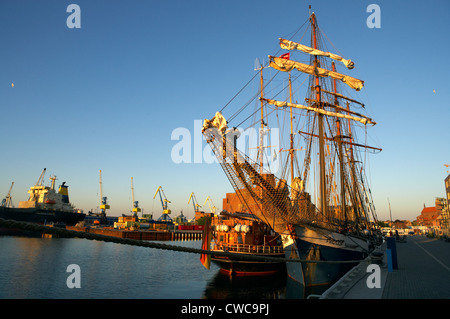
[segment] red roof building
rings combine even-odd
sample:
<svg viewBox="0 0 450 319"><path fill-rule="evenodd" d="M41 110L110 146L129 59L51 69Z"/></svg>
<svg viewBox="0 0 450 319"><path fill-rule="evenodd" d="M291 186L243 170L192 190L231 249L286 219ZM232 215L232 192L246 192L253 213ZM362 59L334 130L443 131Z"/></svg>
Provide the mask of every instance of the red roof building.
<svg viewBox="0 0 450 319"><path fill-rule="evenodd" d="M432 207L424 207L420 214L417 218L417 223L420 225L430 227L439 228L441 225L442 216L443 210L442 199L438 198L437 197L435 202L436 206Z"/></svg>

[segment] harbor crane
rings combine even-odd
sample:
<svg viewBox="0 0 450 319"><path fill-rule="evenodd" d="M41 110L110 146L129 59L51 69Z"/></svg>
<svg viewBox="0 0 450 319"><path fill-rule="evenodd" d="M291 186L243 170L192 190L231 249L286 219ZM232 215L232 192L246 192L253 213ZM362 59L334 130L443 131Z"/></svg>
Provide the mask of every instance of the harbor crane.
<svg viewBox="0 0 450 319"><path fill-rule="evenodd" d="M106 197L103 196L102 179L102 172L100 169L99 174L100 196L101 201L99 207L101 211L100 213L91 213L91 215L95 215L100 216L100 222L101 224L105 224L107 223L106 214L106 210L111 208L109 204L107 204L107 197L105 196Z"/></svg>
<svg viewBox="0 0 450 319"><path fill-rule="evenodd" d="M11 193L12 188L13 188L14 183L13 181L7 195L6 196L2 201L1 205L2 207L13 208Z"/></svg>
<svg viewBox="0 0 450 319"><path fill-rule="evenodd" d="M211 196L208 196L205 201L204 206L208 202L209 207L212 214L216 215L217 207L216 208L211 198L209 197ZM208 201L209 199L209 203Z"/></svg>
<svg viewBox="0 0 450 319"><path fill-rule="evenodd" d="M201 211L199 210L202 206L199 205L194 193L195 192L192 192L189 198L188 203L188 205L191 199L192 199L194 209L194 213L197 212Z"/></svg>
<svg viewBox="0 0 450 319"><path fill-rule="evenodd" d="M40 186L42 186L43 183L46 170L46 168L44 168L38 180L35 185L35 187Z"/></svg>
<svg viewBox="0 0 450 319"><path fill-rule="evenodd" d="M43 186L44 178L46 170L46 168L44 168L39 178L34 186L34 188L39 188ZM38 197L38 193L37 192L33 192L32 195L30 192L30 201L36 201L38 200L37 195Z"/></svg>
<svg viewBox="0 0 450 319"><path fill-rule="evenodd" d="M131 183L132 201L133 206L132 211L134 216L137 217L137 213L140 212L141 212L141 208L139 208L139 202L137 201L135 201L134 192L133 181L133 177L131 177Z"/></svg>
<svg viewBox="0 0 450 319"><path fill-rule="evenodd" d="M172 221L172 218L168 215L172 212L171 211L168 207L169 200L167 200L166 196L161 186L159 186L153 198L154 200L156 196L159 193L161 203L163 211L162 216L157 220L160 221ZM164 199L163 197L164 195Z"/></svg>

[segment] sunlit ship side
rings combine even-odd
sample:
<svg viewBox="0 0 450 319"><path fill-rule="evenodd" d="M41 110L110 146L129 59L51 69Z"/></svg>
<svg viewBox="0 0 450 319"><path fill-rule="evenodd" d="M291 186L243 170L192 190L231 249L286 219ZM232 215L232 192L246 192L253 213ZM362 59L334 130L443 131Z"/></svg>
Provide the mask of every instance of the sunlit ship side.
<svg viewBox="0 0 450 319"><path fill-rule="evenodd" d="M51 182L51 186L46 186L42 185L44 176L46 169L44 169L38 181L34 186L30 187L28 200L19 202L19 208L0 206L0 218L11 220L33 223L50 225L65 225L72 226L85 219L85 215L81 210L77 210L69 201L68 186L63 182L59 187L58 191L55 190L55 186L56 176L50 177ZM16 234L18 230L10 229L0 229L1 234Z"/></svg>

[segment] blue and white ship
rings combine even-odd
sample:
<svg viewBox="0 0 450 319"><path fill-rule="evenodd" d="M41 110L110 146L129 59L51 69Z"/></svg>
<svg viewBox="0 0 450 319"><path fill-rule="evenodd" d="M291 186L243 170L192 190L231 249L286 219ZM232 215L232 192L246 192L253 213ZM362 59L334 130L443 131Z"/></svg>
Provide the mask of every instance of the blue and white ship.
<svg viewBox="0 0 450 319"><path fill-rule="evenodd" d="M87 215L70 203L69 199L68 186L63 182L56 191L55 187L56 176L50 176L51 185L47 186L43 185L46 170L45 167L35 185L30 187L28 200L24 201L20 201L18 207L7 207L10 205L4 205L0 206L0 218L8 220L12 220L32 223L49 225L72 226L83 220ZM13 229L0 229L0 234L20 234L24 232ZM29 235L33 235L31 231Z"/></svg>

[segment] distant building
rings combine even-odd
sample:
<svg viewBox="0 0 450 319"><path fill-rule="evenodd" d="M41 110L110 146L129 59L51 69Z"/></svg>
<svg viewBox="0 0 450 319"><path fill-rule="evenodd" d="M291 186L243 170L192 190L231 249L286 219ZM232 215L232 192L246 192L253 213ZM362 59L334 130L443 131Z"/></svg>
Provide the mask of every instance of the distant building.
<svg viewBox="0 0 450 319"><path fill-rule="evenodd" d="M393 222L392 223L391 227L398 229L404 229L408 228L412 226L412 223L410 221L406 220L397 220Z"/></svg>
<svg viewBox="0 0 450 319"><path fill-rule="evenodd" d="M447 202L447 207L450 207L450 174L445 178L444 182L445 181L446 198Z"/></svg>
<svg viewBox="0 0 450 319"><path fill-rule="evenodd" d="M445 184L446 198L443 198L442 201L443 206L442 213L441 228L446 235L450 235L450 183L450 175L449 175L444 179Z"/></svg>
<svg viewBox="0 0 450 319"><path fill-rule="evenodd" d="M444 179L445 189L445 198L435 198L435 207L424 207L420 215L418 216L416 221L418 225L425 226L439 231L440 233L448 236L450 233L450 220L449 216L450 206L450 174Z"/></svg>
<svg viewBox="0 0 450 319"><path fill-rule="evenodd" d="M242 204L242 203L240 199L236 193L226 193L226 197L224 198L223 199L223 210L233 213L238 212L246 213L250 213L250 212L246 206L246 205ZM247 191L242 193L247 194ZM256 207L251 207L254 208Z"/></svg>
<svg viewBox="0 0 450 319"><path fill-rule="evenodd" d="M440 230L448 227L448 217L447 200L444 198L435 198L435 207L424 207L419 216L418 216L416 221L418 225L425 226L429 228L432 228Z"/></svg>
<svg viewBox="0 0 450 319"><path fill-rule="evenodd" d="M419 216L417 216L417 223L422 226L433 227L438 224L436 222L438 215L438 214L436 210L436 207L425 207L425 204L424 207Z"/></svg>

